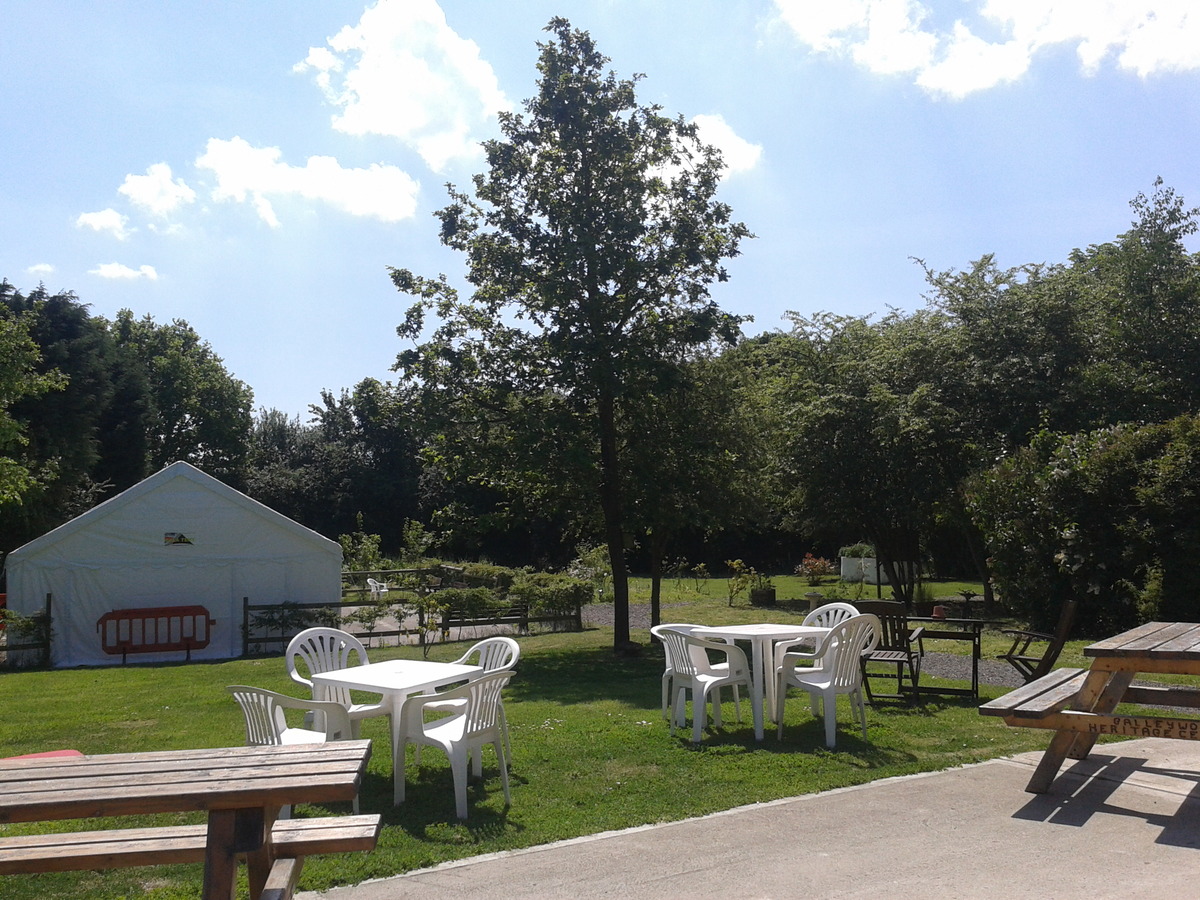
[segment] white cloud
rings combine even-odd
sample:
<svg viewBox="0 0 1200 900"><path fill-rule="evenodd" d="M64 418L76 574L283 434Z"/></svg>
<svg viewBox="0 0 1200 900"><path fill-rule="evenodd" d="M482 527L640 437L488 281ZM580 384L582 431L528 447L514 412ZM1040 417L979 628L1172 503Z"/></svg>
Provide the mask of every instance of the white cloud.
<svg viewBox="0 0 1200 900"><path fill-rule="evenodd" d="M479 135L498 111L511 107L490 65L480 57L479 46L450 29L436 0L381 0L365 10L357 25L345 27L327 42L328 48L312 48L305 60L294 67L297 72L315 72L315 81L330 103L342 110L332 118L335 129L353 135L392 136L419 153L429 167L439 173L452 161L479 156Z"/></svg>
<svg viewBox="0 0 1200 900"><path fill-rule="evenodd" d="M157 163L148 167L145 175L127 175L123 183L118 190L135 205L159 217L165 217L183 205L195 202L196 192L181 179L172 179L171 167L165 163Z"/></svg>
<svg viewBox="0 0 1200 900"><path fill-rule="evenodd" d="M30 275L37 275L37 276L53 274L56 271L53 265L46 263L40 263L28 267L25 272Z"/></svg>
<svg viewBox="0 0 1200 900"><path fill-rule="evenodd" d="M89 274L97 275L102 278L114 280L129 280L144 279L154 281L158 279L158 275L153 266L143 265L136 269L114 262L98 265L96 269L89 270Z"/></svg>
<svg viewBox="0 0 1200 900"><path fill-rule="evenodd" d="M773 0L781 21L814 52L848 56L868 70L880 74L906 74L931 93L958 98L1019 78L1028 70L1037 51L1059 45L1074 46L1084 73L1093 74L1113 54L1119 67L1143 77L1166 72L1200 70L1200 14L1191 0L963 0L954 4L903 0ZM945 29L928 24L935 10L964 16Z"/></svg>
<svg viewBox="0 0 1200 900"><path fill-rule="evenodd" d="M132 232L126 228L129 218L111 208L103 210L79 215L75 221L76 228L90 228L101 233L107 233L121 241L126 240Z"/></svg>
<svg viewBox="0 0 1200 900"><path fill-rule="evenodd" d="M700 140L719 149L726 165L725 176L751 170L758 164L762 154L762 146L750 143L736 134L720 115L698 115L692 120L697 127Z"/></svg>
<svg viewBox="0 0 1200 900"><path fill-rule="evenodd" d="M262 220L275 229L281 225L271 203L271 197L295 196L324 202L355 216L371 217L386 222L396 222L415 215L419 184L397 167L375 164L367 168L342 168L335 158L323 156L310 157L303 168L283 163L281 149L274 147L255 148L238 136L230 140L210 139L203 154L196 161L197 167L215 172L218 181L212 197L251 203Z"/></svg>

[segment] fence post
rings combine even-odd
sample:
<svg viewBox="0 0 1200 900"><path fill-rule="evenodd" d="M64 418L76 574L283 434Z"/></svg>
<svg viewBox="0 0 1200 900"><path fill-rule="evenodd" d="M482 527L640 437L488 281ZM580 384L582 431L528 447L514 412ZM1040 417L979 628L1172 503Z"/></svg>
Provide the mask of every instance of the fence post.
<svg viewBox="0 0 1200 900"><path fill-rule="evenodd" d="M53 619L52 612L52 594L48 592L46 596L45 613L46 622L45 627L45 639L42 664L48 668L51 662L52 626Z"/></svg>
<svg viewBox="0 0 1200 900"><path fill-rule="evenodd" d="M240 656L245 657L248 653L248 649L250 628L249 617L249 607L248 596L244 596L243 601L242 634L243 640L243 644Z"/></svg>

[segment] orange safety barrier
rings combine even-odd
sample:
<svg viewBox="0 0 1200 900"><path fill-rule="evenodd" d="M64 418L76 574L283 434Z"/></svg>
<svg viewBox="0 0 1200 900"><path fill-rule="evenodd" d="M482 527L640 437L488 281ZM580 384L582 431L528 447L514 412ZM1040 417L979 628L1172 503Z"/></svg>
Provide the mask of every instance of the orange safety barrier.
<svg viewBox="0 0 1200 900"><path fill-rule="evenodd" d="M113 610L103 615L97 622L97 631L101 633L103 651L112 655L120 653L124 664L127 654L185 650L189 661L191 649L201 649L209 645L212 626L217 624L203 605L120 610Z"/></svg>

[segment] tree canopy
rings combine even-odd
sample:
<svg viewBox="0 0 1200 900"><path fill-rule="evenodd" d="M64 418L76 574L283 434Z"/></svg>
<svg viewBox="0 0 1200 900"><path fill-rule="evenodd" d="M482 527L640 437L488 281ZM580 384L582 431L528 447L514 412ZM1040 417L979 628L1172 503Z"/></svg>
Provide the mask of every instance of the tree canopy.
<svg viewBox="0 0 1200 900"><path fill-rule="evenodd" d="M431 337L398 358L398 367L427 391L435 392L458 425L521 427L523 404L549 402L577 434L567 460L576 484L595 485L594 504L610 554L616 610L615 644L619 650L629 643L627 568L624 556L630 518L622 482L626 470L620 427L622 407L668 387L690 355L713 342L731 344L738 338L740 319L722 311L709 295L710 283L727 278L721 262L735 255L748 229L732 220L730 208L714 199L723 165L718 151L699 142L694 126L636 101L636 78L618 79L588 34L555 17L546 28L555 38L539 45L538 93L524 104L524 113L501 113L503 139L485 142L488 171L474 177L473 195L451 188L451 203L440 211L442 243L465 254L472 293L463 301L444 279L430 280L393 268L395 286L418 297L400 333L418 339L427 311L440 319ZM490 475L515 485L536 481L542 455Z"/></svg>

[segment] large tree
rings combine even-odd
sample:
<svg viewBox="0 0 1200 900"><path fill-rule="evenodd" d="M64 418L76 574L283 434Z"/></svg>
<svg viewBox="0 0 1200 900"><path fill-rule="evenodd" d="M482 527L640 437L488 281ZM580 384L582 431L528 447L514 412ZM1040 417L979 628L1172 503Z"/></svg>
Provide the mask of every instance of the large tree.
<svg viewBox="0 0 1200 900"><path fill-rule="evenodd" d="M0 507L21 502L23 497L39 484L39 476L44 474L49 461L30 457L27 451L29 440L25 426L10 413L13 406L25 400L41 397L49 391L62 388L66 382L62 375L55 371L39 371L40 356L38 346L29 334L30 320L29 315L13 313L0 303ZM13 292L8 282L0 282L0 299Z"/></svg>
<svg viewBox="0 0 1200 900"><path fill-rule="evenodd" d="M399 332L420 337L425 311L435 310L442 323L416 350L400 355L398 367L425 387L461 399L460 416L497 417L527 396L537 403L552 395L588 438L587 452L572 460L580 483L593 483L613 575L617 651L629 646L628 577L624 555L630 522L622 485L621 408L627 401L655 391L699 345L736 340L741 320L722 311L709 295L710 283L727 277L722 262L735 254L748 229L732 221L730 207L714 200L723 166L718 151L699 142L694 126L637 102L636 81L604 71L609 60L597 51L590 36L557 17L546 28L556 39L540 44L538 93L524 104L525 114L501 113L503 139L485 142L488 171L474 177L474 197L451 188L451 204L440 211L442 243L466 254L472 296L463 302L443 278L432 282L401 269L391 271L396 287L419 298ZM536 479L536 459L524 470Z"/></svg>
<svg viewBox="0 0 1200 900"><path fill-rule="evenodd" d="M136 320L130 310L121 310L111 328L118 348L140 364L151 393L152 405L147 417L147 437L151 469L156 470L178 460L187 460L214 476L241 486L252 425L252 391L245 383L232 376L225 368L222 360L186 321L177 319L168 324L157 324L149 314Z"/></svg>

